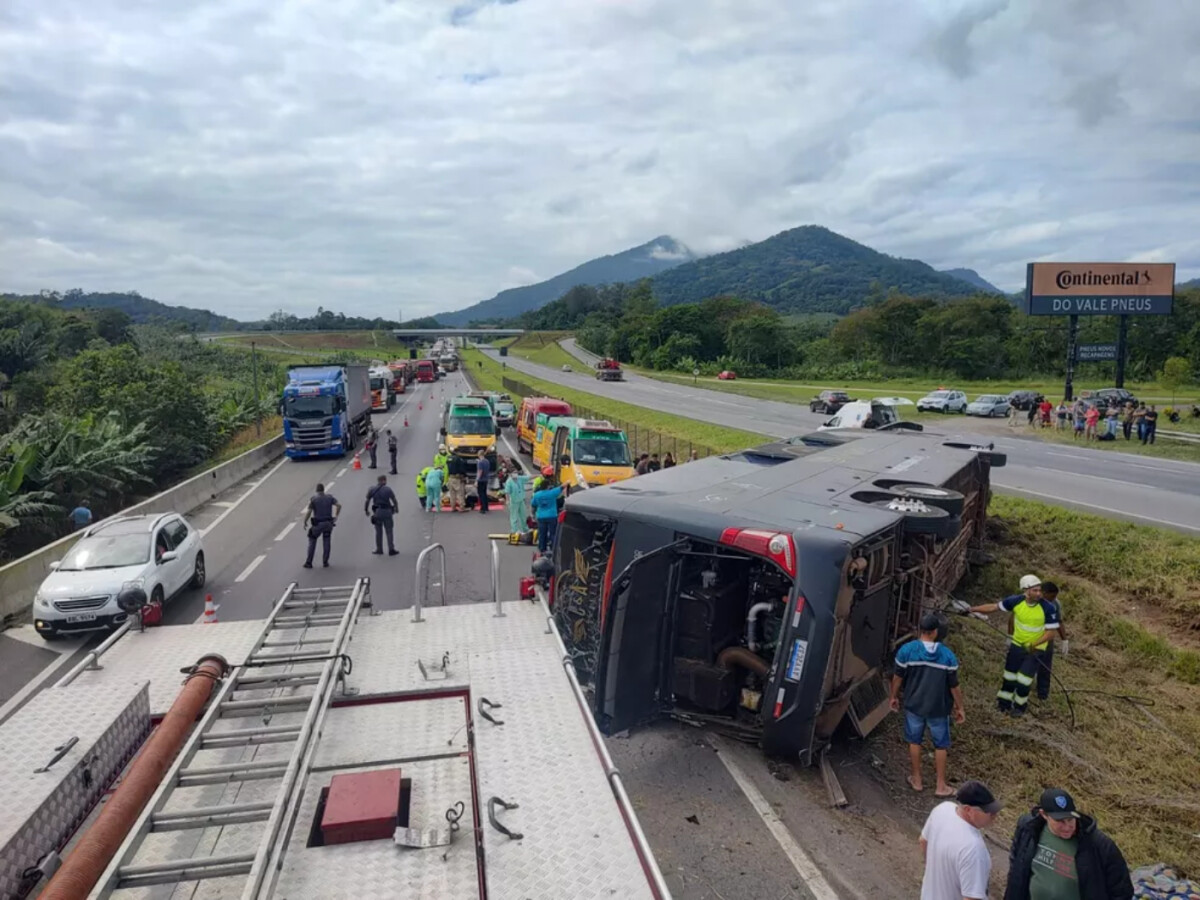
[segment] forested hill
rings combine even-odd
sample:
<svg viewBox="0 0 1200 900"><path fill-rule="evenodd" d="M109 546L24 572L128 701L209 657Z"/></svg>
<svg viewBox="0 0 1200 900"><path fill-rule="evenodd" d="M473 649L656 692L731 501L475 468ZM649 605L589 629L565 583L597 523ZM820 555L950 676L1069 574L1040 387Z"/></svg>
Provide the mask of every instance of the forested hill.
<svg viewBox="0 0 1200 900"><path fill-rule="evenodd" d="M763 241L739 249L689 262L655 276L653 283L654 296L665 305L694 302L718 295L730 295L763 303L783 313L832 312L842 314L874 297L883 297L893 289L905 295L938 298L966 296L978 293L979 288L950 275L940 273L921 261L888 256L820 226L808 225L785 231Z"/></svg>
<svg viewBox="0 0 1200 900"><path fill-rule="evenodd" d="M948 275L968 283L972 285L978 289L987 293L998 294L1004 293L989 282L972 269L968 268L952 268L954 269L941 270L941 274Z"/></svg>
<svg viewBox="0 0 1200 900"><path fill-rule="evenodd" d="M136 324L157 324L162 325L183 324L190 330L201 332L235 330L246 326L243 322L205 310L179 306L172 306L142 296L136 292L120 293L86 293L81 290L73 289L61 294L57 292L44 292L38 295L0 295L3 299L43 304L58 309L113 309L125 313Z"/></svg>
<svg viewBox="0 0 1200 900"><path fill-rule="evenodd" d="M673 238L664 235L644 244L625 251L591 260L543 282L502 291L490 299L461 310L437 314L436 319L444 325L461 326L473 321L505 321L540 308L562 296L573 287L581 285L594 286L638 281L696 258L688 248Z"/></svg>

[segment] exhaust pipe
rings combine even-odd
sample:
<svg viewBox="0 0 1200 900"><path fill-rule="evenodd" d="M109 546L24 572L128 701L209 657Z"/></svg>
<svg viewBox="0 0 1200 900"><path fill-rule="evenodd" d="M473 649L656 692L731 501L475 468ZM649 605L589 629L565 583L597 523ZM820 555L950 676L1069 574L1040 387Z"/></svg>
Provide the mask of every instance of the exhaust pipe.
<svg viewBox="0 0 1200 900"><path fill-rule="evenodd" d="M169 711L133 763L125 779L111 797L94 824L87 830L40 896L41 900L84 900L106 869L175 759L193 725L210 698L214 687L229 671L230 666L221 655L210 654L201 657Z"/></svg>
<svg viewBox="0 0 1200 900"><path fill-rule="evenodd" d="M747 669L764 678L768 676L769 666L767 661L745 647L733 646L721 651L717 657L717 665L724 669L729 670L737 666Z"/></svg>

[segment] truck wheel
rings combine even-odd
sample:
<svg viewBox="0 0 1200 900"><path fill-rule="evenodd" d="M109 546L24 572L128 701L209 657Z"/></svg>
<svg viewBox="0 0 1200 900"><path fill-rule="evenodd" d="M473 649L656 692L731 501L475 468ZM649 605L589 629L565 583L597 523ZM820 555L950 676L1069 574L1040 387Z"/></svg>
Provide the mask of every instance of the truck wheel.
<svg viewBox="0 0 1200 900"><path fill-rule="evenodd" d="M952 516L961 515L966 498L961 493L941 487L919 484L896 484L889 489L896 494L905 498L919 500L929 506L942 509Z"/></svg>
<svg viewBox="0 0 1200 900"><path fill-rule="evenodd" d="M928 505L917 499L897 498L889 501L877 501L871 504L876 507L899 513L903 516L902 526L907 533L914 534L931 535L941 540L950 540L961 530L961 519L951 516L946 510Z"/></svg>

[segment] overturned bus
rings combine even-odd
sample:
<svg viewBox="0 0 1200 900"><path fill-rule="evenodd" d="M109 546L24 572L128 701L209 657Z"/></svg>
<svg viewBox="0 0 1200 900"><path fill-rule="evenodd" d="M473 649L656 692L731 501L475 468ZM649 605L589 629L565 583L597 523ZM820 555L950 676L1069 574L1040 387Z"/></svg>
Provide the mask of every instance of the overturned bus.
<svg viewBox="0 0 1200 900"><path fill-rule="evenodd" d="M898 643L913 633L924 609L944 606L982 540L992 467L1004 465L1004 454L928 432L824 432L684 465L569 496L555 546L554 618L588 690L594 713L609 734L667 714L758 742L768 753L797 754L806 765L825 747L844 718L865 737L889 711L885 675Z"/></svg>

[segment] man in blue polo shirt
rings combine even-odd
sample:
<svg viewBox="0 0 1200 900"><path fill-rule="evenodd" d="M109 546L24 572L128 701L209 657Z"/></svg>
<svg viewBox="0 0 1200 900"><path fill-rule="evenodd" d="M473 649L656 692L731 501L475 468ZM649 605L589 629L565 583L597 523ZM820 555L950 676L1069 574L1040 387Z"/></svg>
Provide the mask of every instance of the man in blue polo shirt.
<svg viewBox="0 0 1200 900"><path fill-rule="evenodd" d="M908 782L914 791L922 791L921 756L925 731L929 731L935 749L936 797L948 797L955 794L946 781L947 756L950 745L950 715L959 724L966 720L961 690L958 684L958 661L954 653L938 640L941 621L935 613L926 613L919 624L920 637L901 646L895 659L895 671L892 679L890 704L893 711L900 711L903 692L904 734L909 745L911 769Z"/></svg>

